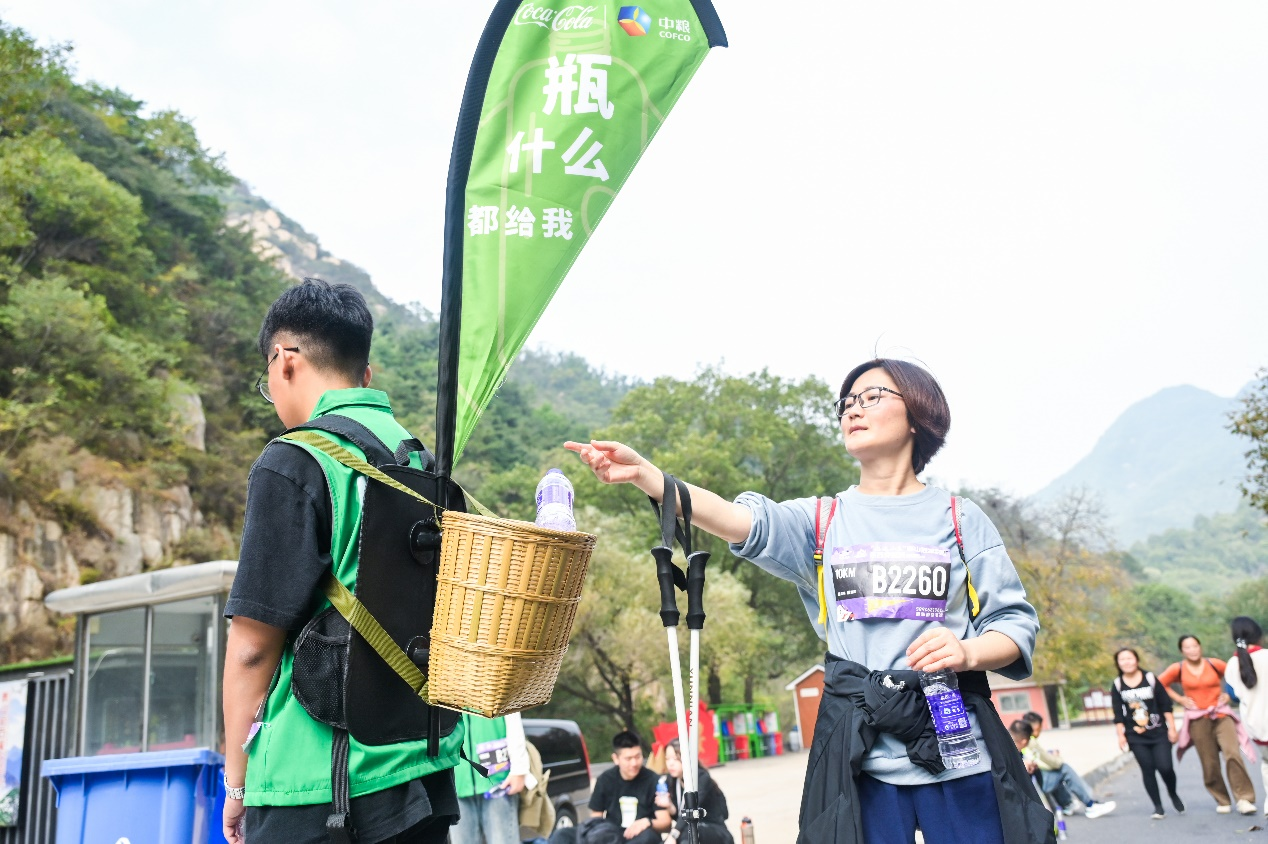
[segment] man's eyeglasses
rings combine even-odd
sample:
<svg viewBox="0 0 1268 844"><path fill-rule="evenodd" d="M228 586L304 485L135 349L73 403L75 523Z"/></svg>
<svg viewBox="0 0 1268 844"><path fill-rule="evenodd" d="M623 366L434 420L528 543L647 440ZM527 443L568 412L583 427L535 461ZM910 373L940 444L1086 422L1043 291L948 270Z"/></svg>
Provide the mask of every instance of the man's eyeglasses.
<svg viewBox="0 0 1268 844"><path fill-rule="evenodd" d="M268 371L272 363L276 360L281 352L277 352L268 361L264 370L259 377L255 385L257 390L265 400L272 404L274 401L270 393L268 383ZM281 350L296 353L300 351L298 347L284 348Z"/></svg>
<svg viewBox="0 0 1268 844"><path fill-rule="evenodd" d="M902 394L886 387L877 386L868 388L856 394L850 394L834 402L833 406L839 419L856 406L860 409L868 409L877 405L881 400L883 393L889 393L902 399Z"/></svg>

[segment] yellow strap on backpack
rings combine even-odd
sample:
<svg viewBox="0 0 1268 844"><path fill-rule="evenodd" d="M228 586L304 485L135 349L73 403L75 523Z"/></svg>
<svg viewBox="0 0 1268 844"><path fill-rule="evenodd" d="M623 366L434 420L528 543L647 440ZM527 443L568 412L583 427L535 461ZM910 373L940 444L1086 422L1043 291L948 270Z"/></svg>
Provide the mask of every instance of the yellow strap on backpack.
<svg viewBox="0 0 1268 844"><path fill-rule="evenodd" d="M819 612L817 623L825 626L827 622L827 604L823 573L823 565L824 551L828 529L836 510L837 502L836 498L830 499L821 499L816 500L815 529L815 547L813 558L816 565Z"/></svg>
<svg viewBox="0 0 1268 844"><path fill-rule="evenodd" d="M953 526L960 558L965 567L967 591L970 604L970 618L975 620L980 613L980 605L977 592L972 582L971 574L965 554L960 525L959 508L959 498L951 496L951 507Z"/></svg>
<svg viewBox="0 0 1268 844"><path fill-rule="evenodd" d="M357 598L331 572L327 572L321 584L324 593L334 607L378 654L424 701L428 701L428 686L422 672Z"/></svg>
<svg viewBox="0 0 1268 844"><path fill-rule="evenodd" d="M321 451L348 468L408 495L432 507L438 512L441 508L422 495L387 475L363 459L326 437L314 431L292 431L279 438L308 445ZM495 519L496 515L486 508L464 489L462 491L467 501L478 513Z"/></svg>
<svg viewBox="0 0 1268 844"><path fill-rule="evenodd" d="M422 672L359 600L332 572L328 571L321 584L323 592L334 607L376 652L424 701L428 701L428 685ZM438 515L441 508L421 494L401 483L330 439L314 431L291 431L280 438L313 447L350 469L386 485L432 507ZM493 517L492 513L463 490L468 500L483 515Z"/></svg>

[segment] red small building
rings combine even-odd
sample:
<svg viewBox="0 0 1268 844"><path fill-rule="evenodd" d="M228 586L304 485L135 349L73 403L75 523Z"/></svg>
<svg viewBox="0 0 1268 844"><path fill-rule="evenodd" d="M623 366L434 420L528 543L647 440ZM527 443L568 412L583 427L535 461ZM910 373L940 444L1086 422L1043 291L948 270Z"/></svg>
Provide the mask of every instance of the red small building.
<svg viewBox="0 0 1268 844"><path fill-rule="evenodd" d="M1043 716L1045 728L1056 726L1057 722L1049 708L1046 694L1043 686L1031 679L1020 681L1013 681L994 673L988 673L987 677L992 693L992 699L1004 725L1007 726L1030 711L1036 712Z"/></svg>
<svg viewBox="0 0 1268 844"><path fill-rule="evenodd" d="M803 748L810 748L812 740L824 686L824 668L822 664L814 666L787 685L785 691L792 691L794 698L794 708L800 741Z"/></svg>

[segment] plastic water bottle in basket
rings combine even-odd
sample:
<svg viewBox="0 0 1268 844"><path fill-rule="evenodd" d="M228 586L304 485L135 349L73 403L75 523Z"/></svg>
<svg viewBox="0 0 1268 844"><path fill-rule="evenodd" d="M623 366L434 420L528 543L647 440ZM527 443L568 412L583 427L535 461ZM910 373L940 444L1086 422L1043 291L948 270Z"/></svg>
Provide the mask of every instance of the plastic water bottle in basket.
<svg viewBox="0 0 1268 844"><path fill-rule="evenodd" d="M538 484L536 491L537 514L535 524L541 527L563 531L576 531L576 523L573 510L574 494L572 485L559 468L551 468Z"/></svg>

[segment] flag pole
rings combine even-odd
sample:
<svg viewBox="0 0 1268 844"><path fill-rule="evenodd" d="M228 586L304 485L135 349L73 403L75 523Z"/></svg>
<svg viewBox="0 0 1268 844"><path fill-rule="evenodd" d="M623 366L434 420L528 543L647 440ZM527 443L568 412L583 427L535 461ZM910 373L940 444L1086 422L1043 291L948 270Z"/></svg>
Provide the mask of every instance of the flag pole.
<svg viewBox="0 0 1268 844"><path fill-rule="evenodd" d="M503 37L520 5L520 0L499 0L484 28L468 74L452 148L446 191L441 309L440 310L435 454L437 462L436 473L443 479L449 479L454 465L461 326L463 275L463 246L466 192L474 146L491 71ZM447 496L448 484L441 483L442 507L450 506Z"/></svg>

